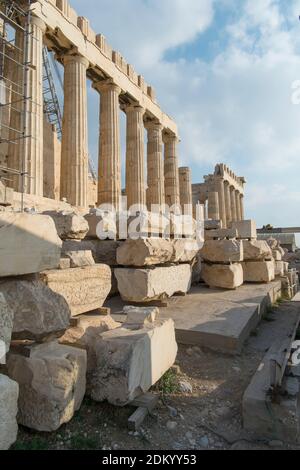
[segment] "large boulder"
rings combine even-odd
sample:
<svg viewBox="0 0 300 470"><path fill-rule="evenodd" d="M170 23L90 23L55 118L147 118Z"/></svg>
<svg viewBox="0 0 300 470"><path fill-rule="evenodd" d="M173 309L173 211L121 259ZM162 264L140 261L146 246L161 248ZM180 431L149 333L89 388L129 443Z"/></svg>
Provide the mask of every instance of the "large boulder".
<svg viewBox="0 0 300 470"><path fill-rule="evenodd" d="M211 264L203 263L202 268L201 276L203 280L208 286L212 287L228 289L235 289L241 286L244 282L243 275L243 269L241 263L236 263L229 265L215 264Z"/></svg>
<svg viewBox="0 0 300 470"><path fill-rule="evenodd" d="M243 240L244 259L245 261L250 260L260 260L271 259L272 257L272 251L269 246L267 242L262 240Z"/></svg>
<svg viewBox="0 0 300 470"><path fill-rule="evenodd" d="M239 262L243 261L243 245L241 241L235 240L225 240L209 240L205 241L203 247L200 252L203 259L210 262L215 263L224 263Z"/></svg>
<svg viewBox="0 0 300 470"><path fill-rule="evenodd" d="M38 431L51 432L57 430L61 425L70 421L74 414L80 407L85 393L86 383L86 351L52 342L31 347L29 357L18 354L9 354L7 362L8 375L19 384L18 422L27 427Z"/></svg>
<svg viewBox="0 0 300 470"><path fill-rule="evenodd" d="M62 242L58 236L53 220L49 216L24 213L4 212L0 212L0 277L13 276L39 272L43 270L56 268L59 266Z"/></svg>
<svg viewBox="0 0 300 470"><path fill-rule="evenodd" d="M4 297L7 307L13 314L13 339L20 339L41 340L48 336L60 336L69 326L71 312L65 299L60 295L54 292L42 282L36 279L29 280L15 279L0 280L0 289L1 297Z"/></svg>
<svg viewBox="0 0 300 470"><path fill-rule="evenodd" d="M184 294L188 292L191 286L191 266L188 264L181 264L181 265L166 267L156 267L152 269L117 268L114 272L118 282L118 289L123 300L131 302L148 302L154 300L169 298L176 293L180 293Z"/></svg>
<svg viewBox="0 0 300 470"><path fill-rule="evenodd" d="M44 213L52 218L54 222L59 236L62 240L69 239L75 239L79 240L84 239L88 232L89 228L88 224L84 217L75 213L74 211L65 210L63 211L45 211Z"/></svg>
<svg viewBox="0 0 300 470"><path fill-rule="evenodd" d="M94 310L103 306L103 304L111 290L111 270L109 266L102 264L96 264L93 266L89 266L67 270L59 270L47 271L40 273L39 278L52 290L64 298L69 306L71 313L71 317Z"/></svg>
<svg viewBox="0 0 300 470"><path fill-rule="evenodd" d="M18 427L16 418L18 409L18 400L19 388L17 383L6 376L0 374L0 450L5 450L9 449L12 444L16 441L18 431Z"/></svg>
<svg viewBox="0 0 300 470"><path fill-rule="evenodd" d="M249 261L242 263L244 274L244 282L250 282L267 283L273 281L275 278L275 264L273 260L269 261Z"/></svg>
<svg viewBox="0 0 300 470"><path fill-rule="evenodd" d="M100 339L95 344L95 354L97 361L95 369L87 374L87 394L93 399L100 402L106 400L115 405L125 405L150 389L174 363L177 355L177 346L175 338L175 331L173 319L158 321L150 322L138 328L136 324L132 325L128 324L124 327L114 329L102 334Z"/></svg>
<svg viewBox="0 0 300 470"><path fill-rule="evenodd" d="M13 327L14 315L14 311L8 303L4 295L1 291L1 285L0 288L0 365L7 351L8 352L10 345Z"/></svg>

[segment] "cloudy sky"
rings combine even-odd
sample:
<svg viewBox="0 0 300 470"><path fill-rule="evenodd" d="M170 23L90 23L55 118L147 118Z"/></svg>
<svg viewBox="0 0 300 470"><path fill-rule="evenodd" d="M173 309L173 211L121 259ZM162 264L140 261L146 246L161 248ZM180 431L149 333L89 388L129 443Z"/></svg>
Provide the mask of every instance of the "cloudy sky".
<svg viewBox="0 0 300 470"><path fill-rule="evenodd" d="M114 49L119 50L129 63L155 87L158 100L164 111L171 115L178 124L182 141L180 145L180 164L192 166L193 182L201 182L204 174L212 173L215 163L223 162L229 165L237 174L247 176L246 217L257 219L258 225L269 223L278 226L300 226L300 106L292 103L293 84L300 79L300 0L75 0L70 2L79 14L88 17L94 30L103 33ZM90 152L96 159L97 151L98 102L94 91L89 90L89 124ZM122 117L123 131L125 123Z"/></svg>

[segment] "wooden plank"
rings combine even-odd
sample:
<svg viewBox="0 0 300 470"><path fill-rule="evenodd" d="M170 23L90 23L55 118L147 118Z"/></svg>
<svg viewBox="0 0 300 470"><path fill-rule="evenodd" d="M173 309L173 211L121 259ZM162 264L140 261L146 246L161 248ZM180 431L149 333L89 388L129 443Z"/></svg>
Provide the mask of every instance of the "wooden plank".
<svg viewBox="0 0 300 470"><path fill-rule="evenodd" d="M129 417L128 422L128 426L129 430L133 431L137 431L141 425L148 414L148 409L145 407L138 407L135 412Z"/></svg>
<svg viewBox="0 0 300 470"><path fill-rule="evenodd" d="M153 411L157 404L160 396L149 393L145 393L145 394L138 397L130 403L132 406L141 407L147 408L147 409L150 413Z"/></svg>

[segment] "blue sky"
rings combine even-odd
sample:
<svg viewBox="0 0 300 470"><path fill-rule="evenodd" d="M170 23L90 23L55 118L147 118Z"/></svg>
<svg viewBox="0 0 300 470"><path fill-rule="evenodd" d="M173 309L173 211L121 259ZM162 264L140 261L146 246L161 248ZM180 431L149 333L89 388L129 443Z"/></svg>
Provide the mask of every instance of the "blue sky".
<svg viewBox="0 0 300 470"><path fill-rule="evenodd" d="M216 163L223 162L229 165L237 174L245 176L248 181L246 199L246 216L257 220L258 225L269 223L278 226L300 226L300 105L291 104L292 83L300 79L300 0L84 0L70 0L77 13L89 18L93 29L104 34L114 49L119 50L129 63L155 87L158 100L163 110L172 116L178 124L182 142L179 149L181 165L188 165L192 168L193 182L201 182L204 175L212 172ZM98 99L94 90L89 90L89 129L90 153L97 159L98 131ZM125 120L122 116L122 149L124 162L124 138Z"/></svg>

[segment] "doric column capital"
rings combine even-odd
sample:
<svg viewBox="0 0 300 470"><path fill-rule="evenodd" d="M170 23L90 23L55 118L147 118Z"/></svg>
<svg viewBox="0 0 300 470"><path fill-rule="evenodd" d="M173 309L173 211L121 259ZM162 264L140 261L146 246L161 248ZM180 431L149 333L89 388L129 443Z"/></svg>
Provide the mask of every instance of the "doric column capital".
<svg viewBox="0 0 300 470"><path fill-rule="evenodd" d="M134 112L137 113L141 113L143 116L145 112L145 108L143 107L138 103L134 104L129 104L124 106L124 110L126 114Z"/></svg>
<svg viewBox="0 0 300 470"><path fill-rule="evenodd" d="M145 127L147 130L148 131L158 131L162 132L163 128L163 125L158 121L154 121L155 120L151 121L146 121L145 123Z"/></svg>
<svg viewBox="0 0 300 470"><path fill-rule="evenodd" d="M175 134L163 133L163 142L166 144L173 143L178 144L180 140L179 141L179 137Z"/></svg>
<svg viewBox="0 0 300 470"><path fill-rule="evenodd" d="M60 56L65 66L65 64L68 64L73 62L77 63L80 63L85 66L86 70L89 66L89 60L84 57L78 54L72 54L71 52L67 52L69 53L63 54Z"/></svg>
<svg viewBox="0 0 300 470"><path fill-rule="evenodd" d="M100 92L100 93L108 91L113 91L119 94L120 95L122 91L121 88L110 79L106 80L105 80L93 83L93 88Z"/></svg>
<svg viewBox="0 0 300 470"><path fill-rule="evenodd" d="M33 15L31 15L30 20L30 24L31 24L37 27L41 30L43 34L45 33L47 28L45 22L39 18Z"/></svg>

